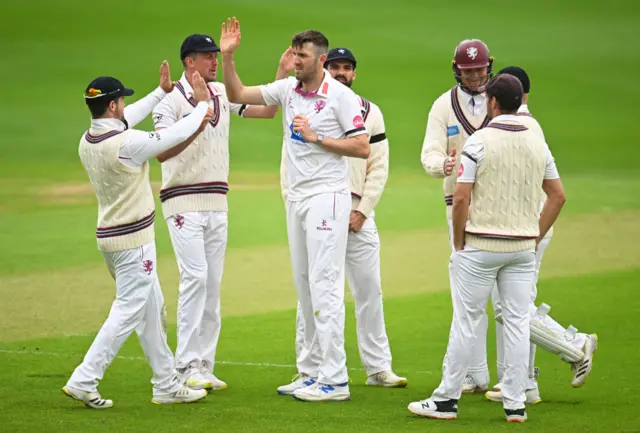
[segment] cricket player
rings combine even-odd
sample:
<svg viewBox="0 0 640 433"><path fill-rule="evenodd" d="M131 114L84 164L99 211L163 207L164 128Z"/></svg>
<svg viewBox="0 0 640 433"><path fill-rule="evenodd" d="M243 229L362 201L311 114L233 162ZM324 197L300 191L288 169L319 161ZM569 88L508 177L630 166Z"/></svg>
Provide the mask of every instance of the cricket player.
<svg viewBox="0 0 640 433"><path fill-rule="evenodd" d="M411 403L408 408L413 413L431 418L452 419L457 418L457 404L471 356L471 347L493 288L497 284L502 306L505 366L502 390L502 399L507 422L523 422L528 418L525 409L529 338L531 288L535 273L535 250L558 216L565 201L564 190L551 152L543 139L520 122L517 112L522 103L523 89L519 80L508 74L502 74L490 80L486 87L487 113L492 122L472 135L464 144L453 202L454 250L451 259L455 289L453 293L453 318L447 352L444 359L442 382L429 399ZM543 189L547 197L542 214L538 212Z"/></svg>
<svg viewBox="0 0 640 433"><path fill-rule="evenodd" d="M451 210L460 160L461 149L468 137L489 123L486 106L486 96L480 91L480 87L486 84L492 76L493 66L493 59L486 44L479 39L468 39L462 41L455 49L452 68L457 85L443 94L434 102L429 113L421 157L422 164L428 174L436 178L445 178L443 183L450 242L453 249L452 215ZM486 351L487 316L483 312L477 338L474 343L468 373L463 386L463 393L484 392L488 390L490 379ZM450 280L453 265L449 264ZM451 288L455 291L455 286L451 280Z"/></svg>
<svg viewBox="0 0 640 433"><path fill-rule="evenodd" d="M170 78L169 64L165 61L161 67L160 86L135 104L125 107L124 97L133 95L133 90L127 88L117 79L110 77L99 77L92 81L85 90L85 100L92 115L91 128L80 138L79 155L98 200L97 245L116 284L116 297L106 321L100 330L82 362L75 370L62 390L67 395L92 408L101 409L113 407L113 400L103 399L97 390L99 381L127 338L135 329L153 372L153 403L180 403L198 400L206 396L206 391L190 389L180 381L174 367L174 358L168 345L163 314L164 301L157 273L154 225L155 205L149 178L149 165L148 160L182 142L213 117L208 110L209 95L204 82L197 73L194 77L194 102L196 106L192 116L177 123L161 133L151 133L130 129L147 117L155 105L175 88Z"/></svg>
<svg viewBox="0 0 640 433"><path fill-rule="evenodd" d="M160 131L191 115L197 105L192 96L193 75L197 72L207 81L211 99L210 105L214 115L204 130L195 133L179 145L159 155L158 159L162 164L163 185L160 194L164 217L168 227L180 274L177 321L176 367L190 388L224 390L228 384L214 375L215 356L221 328L220 291L228 233L228 208L227 201L229 165L229 130L231 113L248 118L274 118L278 107L249 107L245 105L229 103L223 83L215 82L217 76L219 47L208 34L192 34L183 41L179 52L185 70L176 85L176 91L169 95L154 109L153 116L156 130ZM282 56L277 78L284 78L293 68L293 56L290 50Z"/></svg>
<svg viewBox="0 0 640 433"><path fill-rule="evenodd" d="M374 218L374 209L380 199L388 177L389 153L389 146L385 130L384 118L378 106L365 98L359 96L363 120L369 133L371 152L368 159L348 158L349 168L349 178L352 200L346 258L346 275L355 303L357 327L357 339L361 359L367 375L366 385L388 387L406 387L407 379L396 375L391 368L391 353L384 320L380 267L380 241ZM351 50L344 48L333 48L329 52L324 65L334 79L351 88L356 76L357 61ZM304 349L304 324L298 307L297 315L296 346L297 357L304 350L318 350L318 345ZM287 191L286 152L283 152L281 163L281 182L283 197L286 203Z"/></svg>
<svg viewBox="0 0 640 433"><path fill-rule="evenodd" d="M526 404L534 404L542 401L539 390L537 380L538 370L534 367L537 344L544 349L559 356L564 361L570 363L573 371L572 386L576 388L581 387L586 381L592 369L593 355L597 347L597 334L588 335L584 333L580 333L572 326L565 328L556 321L548 314L550 307L543 303L537 308L535 304L537 293L537 284L543 255L551 240L553 227L551 227L538 246L536 253L536 265L534 282L532 289L530 308L531 318L530 336L531 342L530 347L528 373L529 377L526 392ZM512 66L501 69L496 75L509 74L515 76L522 84L524 93L522 104L518 110L519 122L537 134L545 141L545 137L540 125L530 112L528 108L528 96L531 85L529 76L524 69L516 66ZM492 296L496 321L496 334L499 383L493 386L493 390L487 391L486 396L489 400L498 402L502 401L501 382L504 370L504 347L500 299L495 287ZM542 204L544 205L544 192Z"/></svg>
<svg viewBox="0 0 640 433"><path fill-rule="evenodd" d="M370 154L369 140L358 99L353 91L336 80L323 67L328 53L328 41L322 33L312 30L295 34L291 44L295 60L295 75L263 86L247 87L242 84L235 70L234 53L240 42L240 25L234 17L223 24L222 44L224 81L230 101L247 104L283 106L283 126L286 144L287 196L287 226L294 281L298 295L301 316L304 323L304 348L318 345L318 350L303 350L297 360L299 378L289 385L278 389L305 401L342 401L350 398L344 344L344 296L345 262L351 203L349 185L347 156L367 159Z"/></svg>

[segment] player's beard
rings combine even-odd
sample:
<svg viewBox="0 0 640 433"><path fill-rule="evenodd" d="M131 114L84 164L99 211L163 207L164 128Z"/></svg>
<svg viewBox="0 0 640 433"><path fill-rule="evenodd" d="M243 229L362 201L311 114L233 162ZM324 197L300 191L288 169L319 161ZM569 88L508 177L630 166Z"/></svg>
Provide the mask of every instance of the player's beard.
<svg viewBox="0 0 640 433"><path fill-rule="evenodd" d="M308 71L306 71L302 70L301 73L300 77L300 81L304 83L308 83L314 79L317 73L318 68L314 67Z"/></svg>
<svg viewBox="0 0 640 433"><path fill-rule="evenodd" d="M343 75L336 75L335 79L350 88L351 88L353 80L349 80Z"/></svg>

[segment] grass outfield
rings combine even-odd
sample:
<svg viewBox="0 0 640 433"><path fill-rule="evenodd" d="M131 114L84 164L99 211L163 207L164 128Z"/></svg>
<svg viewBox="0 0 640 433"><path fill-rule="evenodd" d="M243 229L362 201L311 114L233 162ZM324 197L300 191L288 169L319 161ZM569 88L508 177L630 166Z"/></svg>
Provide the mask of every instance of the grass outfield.
<svg viewBox="0 0 640 433"><path fill-rule="evenodd" d="M640 424L633 412L640 400L635 373L640 357L636 318L640 308L637 292L640 275L640 148L635 125L640 88L629 84L640 65L640 9L634 1L562 1L542 0L525 4L505 0L440 2L415 0L351 2L328 0L312 7L283 1L227 0L182 3L114 0L106 4L34 0L0 4L0 79L4 84L0 106L0 384L0 428L1 432L61 431L121 432L220 429L227 431L445 431L462 429L482 432L507 429L500 406L475 395L461 399L459 420L449 423L420 419L405 410L409 402L426 397L438 385L451 317L447 270L448 250L441 182L424 175L419 158L430 103L454 83L449 66L455 45L464 38L480 37L490 46L497 70L512 63L526 68L532 79L530 107L543 126L567 189L568 201L543 262L538 300L552 306L551 314L561 322L600 336L593 374L583 389L571 389L569 366L538 350L542 404L529 408L529 422L517 428L528 431L639 431ZM315 27L325 32L332 46L347 45L358 57L358 76L353 89L378 104L384 113L391 150L390 180L376 213L382 244L382 266L385 310L395 369L409 378L407 390L367 389L356 348L352 305L348 303L347 351L353 401L340 404L306 404L276 395L275 389L293 376L295 293L292 283L278 174L281 140L281 120L232 119L229 246L222 289L223 324L216 372L230 387L198 404L166 407L151 405L150 371L135 336L129 340L106 374L99 391L116 405L106 412L90 411L63 396L60 389L83 356L107 315L115 287L95 246L96 202L77 154L78 139L90 122L80 93L94 76L112 74L137 91L131 103L156 86L160 61L169 59L174 80L180 76L179 45L188 33L208 32L218 40L220 21L234 14L242 21L243 39L236 58L239 72L246 85L271 81L279 58L296 31ZM159 272L171 322L175 323L177 272L165 222L156 220ZM494 328L489 331L489 364L495 381ZM153 161L151 174L155 192L160 179L159 164ZM169 331L170 347L175 348L174 324ZM151 129L150 119L137 128Z"/></svg>
<svg viewBox="0 0 640 433"><path fill-rule="evenodd" d="M93 335L84 335L4 344L0 350L3 362L0 381L12 385L0 388L4 428L6 432L32 431L36 428L49 432L88 431L185 431L205 429L231 431L404 431L458 431L462 428L485 432L510 428L504 421L501 405L486 401L480 394L461 398L458 421L449 423L417 418L405 409L409 402L426 397L438 383L451 315L450 296L446 293L416 295L387 299L385 310L395 369L409 378L409 387L405 389L374 389L363 386L365 377L355 347L355 331L352 305L348 305L347 355L351 381L352 400L344 403L303 403L275 393L276 387L286 382L295 372L292 362L295 312L291 310L252 316L227 318L223 326L216 372L230 384L229 390L209 395L202 403L161 408L151 404L150 370L135 339L130 339L108 371L100 388L105 397L114 399L114 408L107 411L91 411L63 396L59 389L72 369L82 358ZM551 428L555 431L634 431L638 426L633 410L640 402L640 397L629 374L640 361L640 353L633 349L640 341L633 327L640 302L636 292L640 270L543 280L541 286L556 316L578 326L582 323L599 332L600 347L595 357L594 371L584 387L576 390L570 387L571 374L568 365L539 350L540 382L543 403L529 408L529 421L519 428L525 431L539 431ZM494 346L489 344L490 365L495 365ZM603 289L610 295L603 298Z"/></svg>

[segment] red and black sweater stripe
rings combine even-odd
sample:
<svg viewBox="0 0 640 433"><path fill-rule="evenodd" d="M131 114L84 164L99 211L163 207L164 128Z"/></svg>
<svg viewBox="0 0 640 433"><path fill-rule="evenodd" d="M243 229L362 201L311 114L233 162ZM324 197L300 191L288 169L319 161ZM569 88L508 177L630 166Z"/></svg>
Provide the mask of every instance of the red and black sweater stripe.
<svg viewBox="0 0 640 433"><path fill-rule="evenodd" d="M481 233L466 231L466 233L477 236L487 238L501 239L512 240L530 240L537 238L534 236L525 236L509 235L497 234L485 233Z"/></svg>
<svg viewBox="0 0 640 433"><path fill-rule="evenodd" d="M220 104L218 96L214 95L211 95L211 99L213 104L213 118L209 122L210 126L216 127L220 119ZM175 86L191 106L196 107L197 105L196 101L192 97L188 97L186 92L182 84L178 81Z"/></svg>
<svg viewBox="0 0 640 433"><path fill-rule="evenodd" d="M94 144L99 143L109 138L116 136L120 134L125 131L112 130L103 134L97 135L92 135L88 130L85 134L85 140L90 143Z"/></svg>
<svg viewBox="0 0 640 433"><path fill-rule="evenodd" d="M469 136L478 130L483 128L489 124L490 120L487 115L479 128L475 128L469 121L464 114L462 107L460 105L458 98L458 88L456 85L451 91L451 104L455 115L458 121Z"/></svg>
<svg viewBox="0 0 640 433"><path fill-rule="evenodd" d="M221 194L226 195L229 190L229 186L227 182L210 182L206 183L202 183L176 186L160 190L160 198L161 202L180 196L198 194Z"/></svg>
<svg viewBox="0 0 640 433"><path fill-rule="evenodd" d="M154 223L155 215L155 211L152 211L150 214L141 219L131 223L110 227L101 227L97 228L96 233L98 239L108 238L118 236L128 235L142 230L149 227Z"/></svg>
<svg viewBox="0 0 640 433"><path fill-rule="evenodd" d="M498 129L513 132L519 132L526 131L528 128L522 125L505 124L499 123L491 123L486 127L491 128Z"/></svg>

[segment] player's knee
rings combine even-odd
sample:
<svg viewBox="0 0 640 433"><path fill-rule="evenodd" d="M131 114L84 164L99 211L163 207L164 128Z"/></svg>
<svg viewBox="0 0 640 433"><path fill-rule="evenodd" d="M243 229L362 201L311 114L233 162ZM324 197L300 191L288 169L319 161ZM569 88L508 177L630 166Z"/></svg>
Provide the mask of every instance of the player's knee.
<svg viewBox="0 0 640 433"><path fill-rule="evenodd" d="M185 268L181 270L180 276L182 285L196 287L200 287L201 285L203 289L206 285L208 275L207 274L207 268L204 266L197 266L195 267Z"/></svg>

